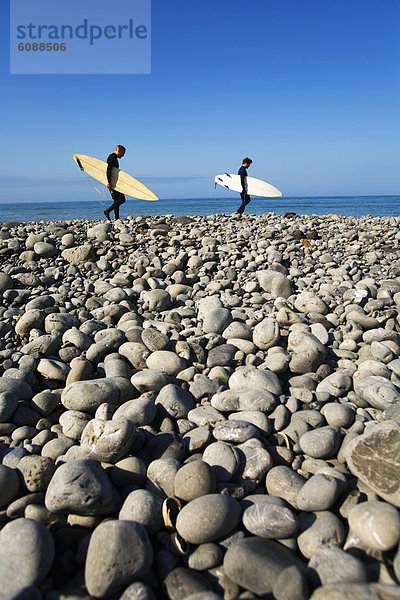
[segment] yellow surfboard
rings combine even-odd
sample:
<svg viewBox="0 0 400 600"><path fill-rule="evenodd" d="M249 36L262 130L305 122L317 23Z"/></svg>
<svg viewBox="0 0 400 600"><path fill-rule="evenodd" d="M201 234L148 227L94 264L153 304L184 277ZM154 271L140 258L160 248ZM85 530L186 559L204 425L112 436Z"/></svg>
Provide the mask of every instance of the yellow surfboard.
<svg viewBox="0 0 400 600"><path fill-rule="evenodd" d="M111 181L112 188L121 193L137 199L149 201L155 201L159 198L139 181L123 171L114 167L112 170ZM79 154L75 154L73 158L80 168L86 173L101 183L107 185L107 179L106 175L107 167L107 163L98 159L88 156Z"/></svg>

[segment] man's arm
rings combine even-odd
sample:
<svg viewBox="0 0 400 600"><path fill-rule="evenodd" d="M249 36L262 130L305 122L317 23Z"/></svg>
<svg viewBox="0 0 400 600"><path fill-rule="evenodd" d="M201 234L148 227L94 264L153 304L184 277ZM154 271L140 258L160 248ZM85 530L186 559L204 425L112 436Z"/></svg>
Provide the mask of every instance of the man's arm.
<svg viewBox="0 0 400 600"><path fill-rule="evenodd" d="M106 175L108 184L107 186L110 190L111 188L111 176L113 167L117 167L118 169L118 162L115 153L111 153L107 159L107 168Z"/></svg>
<svg viewBox="0 0 400 600"><path fill-rule="evenodd" d="M246 171L244 167L243 166L239 169L239 173L243 192L247 193L247 184Z"/></svg>

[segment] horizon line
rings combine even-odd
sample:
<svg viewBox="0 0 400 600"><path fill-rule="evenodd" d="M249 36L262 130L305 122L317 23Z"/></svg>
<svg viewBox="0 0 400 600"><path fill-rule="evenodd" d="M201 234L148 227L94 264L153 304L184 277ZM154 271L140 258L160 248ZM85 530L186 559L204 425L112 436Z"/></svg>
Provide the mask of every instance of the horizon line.
<svg viewBox="0 0 400 600"><path fill-rule="evenodd" d="M312 195L308 194L304 195L298 195L267 197L252 196L252 201L260 199L261 200L269 200L273 201L282 200L305 199L326 199L349 198L371 198L375 197L380 198L400 198L400 193L396 193L392 194L348 194ZM0 199L0 205L13 204L31 204L38 203L43 204L66 203L64 202L73 203L91 202L96 203L99 199L81 200L66 200L64 199L47 201L45 200L29 200L31 201L22 200L4 201ZM184 197L172 197L158 198L158 201L176 201L208 199L213 200L221 200L226 201L230 199L237 200L237 196L188 196ZM125 200L137 202L138 199L128 196Z"/></svg>

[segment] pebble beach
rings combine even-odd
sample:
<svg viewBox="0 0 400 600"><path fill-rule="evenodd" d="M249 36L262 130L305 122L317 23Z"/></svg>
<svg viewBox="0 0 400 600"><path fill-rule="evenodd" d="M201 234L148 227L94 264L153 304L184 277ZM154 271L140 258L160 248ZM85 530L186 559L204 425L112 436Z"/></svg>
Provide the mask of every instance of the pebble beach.
<svg viewBox="0 0 400 600"><path fill-rule="evenodd" d="M265 598L271 600L400 600L400 217L354 217L287 214L283 215L139 216L116 221L8 222L0 225L0 598L8 600L225 600Z"/></svg>

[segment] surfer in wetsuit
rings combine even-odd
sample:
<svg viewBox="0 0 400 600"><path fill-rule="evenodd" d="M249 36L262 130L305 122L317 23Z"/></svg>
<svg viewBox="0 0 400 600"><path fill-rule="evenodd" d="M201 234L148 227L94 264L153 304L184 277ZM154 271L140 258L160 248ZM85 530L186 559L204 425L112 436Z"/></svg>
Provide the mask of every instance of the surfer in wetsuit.
<svg viewBox="0 0 400 600"><path fill-rule="evenodd" d="M250 197L247 192L248 192L247 181L247 168L252 164L252 160L247 157L243 159L242 164L238 172L242 186L242 190L240 194L242 200L242 204L236 212L236 214L243 214L246 206L250 201Z"/></svg>
<svg viewBox="0 0 400 600"><path fill-rule="evenodd" d="M119 164L118 159L123 157L126 151L125 147L121 145L117 145L116 150L108 156L107 161L107 170L106 174L107 178L107 187L109 190L112 198L114 202L109 208L104 211L104 215L111 221L109 214L113 210L115 214L115 219L119 219L119 207L126 201L125 196L121 193L111 188L111 175L113 167L119 168Z"/></svg>

